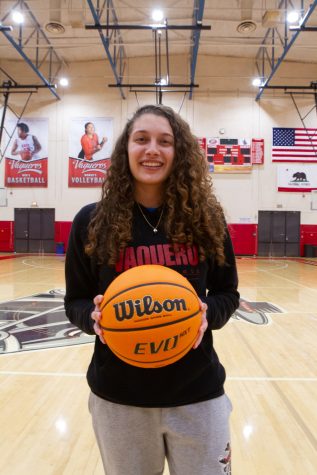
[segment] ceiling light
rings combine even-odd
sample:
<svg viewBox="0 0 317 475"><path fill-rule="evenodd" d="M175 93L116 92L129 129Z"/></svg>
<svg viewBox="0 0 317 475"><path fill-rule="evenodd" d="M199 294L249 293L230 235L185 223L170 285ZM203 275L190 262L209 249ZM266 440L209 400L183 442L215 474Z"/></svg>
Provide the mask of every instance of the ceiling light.
<svg viewBox="0 0 317 475"><path fill-rule="evenodd" d="M287 15L287 22L290 23L294 23L298 22L300 16L298 12L298 11L293 10L295 11L290 11Z"/></svg>
<svg viewBox="0 0 317 475"><path fill-rule="evenodd" d="M163 11L159 9L156 9L152 11L152 19L157 22L159 22L163 20L164 16L164 15Z"/></svg>
<svg viewBox="0 0 317 475"><path fill-rule="evenodd" d="M69 80L65 77L61 77L63 78L60 78L59 82L60 86L65 87L67 87L69 84Z"/></svg>
<svg viewBox="0 0 317 475"><path fill-rule="evenodd" d="M252 85L256 87L260 87L262 84L262 79L259 77L257 77L253 79L252 84Z"/></svg>
<svg viewBox="0 0 317 475"><path fill-rule="evenodd" d="M22 24L24 21L24 16L21 12L17 10L13 10L12 14L12 18L14 22L18 24Z"/></svg>
<svg viewBox="0 0 317 475"><path fill-rule="evenodd" d="M158 83L161 85L166 86L168 83L167 78L161 78L160 82Z"/></svg>

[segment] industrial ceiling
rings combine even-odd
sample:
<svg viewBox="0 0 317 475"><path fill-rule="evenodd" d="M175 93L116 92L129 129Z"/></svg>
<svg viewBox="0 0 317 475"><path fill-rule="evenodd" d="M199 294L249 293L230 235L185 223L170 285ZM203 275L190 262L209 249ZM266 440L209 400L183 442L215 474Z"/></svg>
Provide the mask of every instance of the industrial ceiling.
<svg viewBox="0 0 317 475"><path fill-rule="evenodd" d="M193 87L195 80L195 69L199 59L207 56L223 58L230 62L236 59L254 60L255 67L264 84L268 85L280 63L284 61L316 65L317 74L317 43L316 39L317 16L316 1L236 0L193 0L157 1L135 0L22 0L16 1L0 0L0 67L3 61L25 61L37 75L37 84L52 85L60 68L76 62L99 61L109 62L112 68L114 84L130 83L124 67L125 62L140 57L153 58L158 57L158 45L162 58L186 55L189 59L190 76L189 83ZM294 7L300 12L303 23L298 23L297 30L290 30L285 15ZM19 27L12 22L11 11L19 7L26 14L23 26ZM159 6L164 12L164 18L160 23L162 28L151 19L151 11ZM50 72L41 73L41 66L51 60ZM156 82L161 80L156 70ZM12 25L12 30L3 31ZM157 39L159 33L160 45Z"/></svg>

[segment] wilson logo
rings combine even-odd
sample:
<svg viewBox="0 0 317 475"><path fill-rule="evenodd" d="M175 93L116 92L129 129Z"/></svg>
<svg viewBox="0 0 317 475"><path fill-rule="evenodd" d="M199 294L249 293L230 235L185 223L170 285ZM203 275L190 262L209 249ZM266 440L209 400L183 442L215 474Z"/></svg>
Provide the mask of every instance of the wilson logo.
<svg viewBox="0 0 317 475"><path fill-rule="evenodd" d="M118 321L122 321L126 319L132 319L135 315L139 317L148 316L154 314L159 314L164 311L169 312L187 311L186 303L184 299L168 299L161 301L153 300L151 296L148 295L143 297L143 299L138 299L134 300L130 299L125 301L114 304L113 307L115 312L115 316Z"/></svg>

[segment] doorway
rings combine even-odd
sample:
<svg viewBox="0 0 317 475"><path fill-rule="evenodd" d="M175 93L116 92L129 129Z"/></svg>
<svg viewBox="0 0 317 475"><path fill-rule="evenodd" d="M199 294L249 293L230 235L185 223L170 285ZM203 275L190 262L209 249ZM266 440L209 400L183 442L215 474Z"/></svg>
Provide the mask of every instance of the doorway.
<svg viewBox="0 0 317 475"><path fill-rule="evenodd" d="M258 222L258 256L283 257L296 257L300 256L300 212L296 211L259 211Z"/></svg>
<svg viewBox="0 0 317 475"><path fill-rule="evenodd" d="M55 209L47 208L15 208L14 213L14 251L20 253L35 253L39 252L48 253L55 253L55 244L54 240L55 234Z"/></svg>

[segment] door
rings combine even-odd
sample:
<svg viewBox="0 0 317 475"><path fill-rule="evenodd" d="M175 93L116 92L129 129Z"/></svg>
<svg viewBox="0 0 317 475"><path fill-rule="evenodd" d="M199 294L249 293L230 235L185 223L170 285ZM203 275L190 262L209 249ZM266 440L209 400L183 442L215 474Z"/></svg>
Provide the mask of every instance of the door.
<svg viewBox="0 0 317 475"><path fill-rule="evenodd" d="M24 253L28 252L29 227L28 220L28 209L14 209L14 248L15 252Z"/></svg>
<svg viewBox="0 0 317 475"><path fill-rule="evenodd" d="M296 257L300 255L300 212L294 211L259 211L258 230L258 256L285 257Z"/></svg>
<svg viewBox="0 0 317 475"><path fill-rule="evenodd" d="M43 208L20 208L15 210L15 233L15 244L14 248L15 252L30 253L44 252L45 253L54 253L55 249L55 245L54 241L55 233L54 225L55 219L55 209Z"/></svg>

